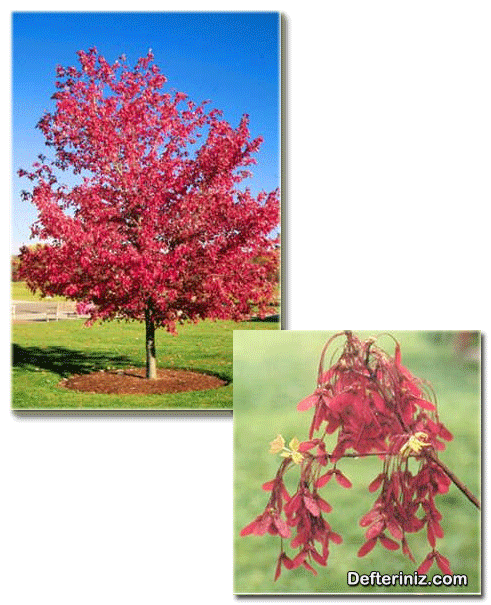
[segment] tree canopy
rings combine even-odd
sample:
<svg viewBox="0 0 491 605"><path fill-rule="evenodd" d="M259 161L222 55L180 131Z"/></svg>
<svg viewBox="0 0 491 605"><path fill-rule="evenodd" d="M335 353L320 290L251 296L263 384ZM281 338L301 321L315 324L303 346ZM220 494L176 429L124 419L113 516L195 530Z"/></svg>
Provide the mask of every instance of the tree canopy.
<svg viewBox="0 0 491 605"><path fill-rule="evenodd" d="M277 236L279 221L279 190L254 194L241 182L248 177L262 138L251 139L247 114L234 129L217 109L208 109L208 102L194 103L185 93L165 90L166 78L155 64L151 51L130 68L124 55L111 65L94 48L78 52L79 67L57 67L55 109L42 117L38 125L54 155L49 161L43 154L30 170L18 171L35 183L31 191L22 194L38 208L38 219L32 227L32 236L47 245L21 249L21 273L31 288L45 295L61 295L70 299L93 303L90 321L118 318L139 320L175 332L177 322L213 318L241 320L254 309L263 314L274 295L275 283L267 277L278 271ZM75 186L62 182L63 174L78 174Z"/></svg>

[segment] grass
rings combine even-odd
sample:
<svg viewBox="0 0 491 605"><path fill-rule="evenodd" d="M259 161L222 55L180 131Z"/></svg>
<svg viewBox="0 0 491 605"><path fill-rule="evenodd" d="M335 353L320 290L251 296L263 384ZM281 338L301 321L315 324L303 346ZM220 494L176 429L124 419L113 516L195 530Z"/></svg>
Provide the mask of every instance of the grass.
<svg viewBox="0 0 491 605"><path fill-rule="evenodd" d="M178 337L173 336L162 330L156 331L158 368L181 368L213 374L227 380L229 384L219 389L163 395L114 395L81 393L64 389L58 386L61 379L70 375L92 372L112 368L145 367L145 327L140 323L111 322L84 327L82 319L69 321L20 323L14 324L12 330L13 353L12 406L14 410L123 410L195 409L199 410L232 409L232 330L269 330L278 328L279 324L266 321L251 321L238 324L224 321L210 322L181 326Z"/></svg>
<svg viewBox="0 0 491 605"><path fill-rule="evenodd" d="M26 286L25 282L20 281L18 282L11 282L11 300L19 300L28 302L53 301L58 302L62 302L68 300L63 297L59 296L55 296L49 299L40 297L42 296L38 293L34 295Z"/></svg>
<svg viewBox="0 0 491 605"><path fill-rule="evenodd" d="M424 532L410 535L408 540L417 562L416 566L399 551L391 552L378 545L369 555L360 559L355 555L364 541L363 529L358 524L360 517L371 508L376 495L368 493L367 484L379 473L378 459L343 459L338 466L353 482L352 489L343 489L332 481L320 491L334 508L327 518L333 529L343 535L342 545L332 545L327 567L318 567L317 577L301 567L292 571L284 571L275 584L273 577L281 539L268 535L239 537L240 529L262 512L268 497L260 485L274 477L280 458L268 453L270 443L279 432L288 442L293 436L306 440L313 410L300 413L295 408L298 402L314 390L320 350L330 334L319 332L282 332L262 332L234 333L234 593L329 593L368 594L373 593L464 594L480 592L480 513L453 484L448 493L438 497L437 504L443 516L444 537L436 546L449 560L454 573L468 575L468 587L348 587L347 572L351 570L365 575L376 569L383 574L412 574L430 550ZM416 375L431 382L438 397L440 417L455 437L439 456L479 498L480 492L480 370L478 362L464 362L454 354L450 338L439 338L436 333L392 332L401 343L404 364ZM298 475L288 471L290 493ZM393 344L388 337L380 342L392 352ZM429 578L440 571L434 567L429 570ZM292 552L285 540L285 550ZM359 333L366 337L373 333Z"/></svg>

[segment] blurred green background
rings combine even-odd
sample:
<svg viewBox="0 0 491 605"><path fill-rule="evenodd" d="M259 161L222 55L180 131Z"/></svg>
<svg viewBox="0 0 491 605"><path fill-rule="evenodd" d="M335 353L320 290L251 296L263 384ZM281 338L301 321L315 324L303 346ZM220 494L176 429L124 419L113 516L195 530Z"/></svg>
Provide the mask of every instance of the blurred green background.
<svg viewBox="0 0 491 605"><path fill-rule="evenodd" d="M283 570L277 582L272 582L281 539L270 535L238 537L240 530L262 512L269 496L261 487L263 483L273 478L281 460L280 456L269 454L269 444L279 432L287 442L295 435L301 441L307 439L313 411L296 412L296 404L315 389L320 351L333 332L281 331L254 332L250 331L234 332L234 593L328 593L367 594L372 592L460 594L480 592L481 545L480 513L452 483L448 493L437 497L436 504L443 516L444 538L437 541L437 549L448 558L454 574L467 574L467 587L349 587L346 582L348 570L368 575L373 569L383 574L399 573L412 574L430 550L425 531L407 536L416 561L416 566L399 551L389 552L379 544L364 558L357 558L357 552L364 541L364 529L359 526L359 518L370 509L377 495L368 492L368 483L381 471L381 462L377 458L340 460L339 467L353 482L352 489L344 489L332 480L320 493L334 508L326 517L334 530L343 536L343 544L331 546L327 567L315 566L319 575L314 576L302 567L292 571ZM436 392L440 417L455 438L439 456L473 492L480 498L481 433L479 335L450 332L391 332L401 345L402 361L417 377L430 381ZM384 335L377 343L392 355L395 343ZM292 469L286 476L291 482L287 486L290 492L298 480L298 472ZM354 332L363 339L381 332ZM435 563L428 573L429 577L440 572ZM327 354L326 368L331 357Z"/></svg>

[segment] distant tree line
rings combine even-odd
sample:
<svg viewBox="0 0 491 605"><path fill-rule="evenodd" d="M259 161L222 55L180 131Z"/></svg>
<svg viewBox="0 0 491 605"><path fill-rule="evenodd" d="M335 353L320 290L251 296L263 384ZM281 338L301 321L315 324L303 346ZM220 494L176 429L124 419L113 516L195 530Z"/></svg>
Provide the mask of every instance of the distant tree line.
<svg viewBox="0 0 491 605"><path fill-rule="evenodd" d="M11 278L12 282L16 282L21 281L21 279L19 275L19 267L20 259L18 255L11 255Z"/></svg>

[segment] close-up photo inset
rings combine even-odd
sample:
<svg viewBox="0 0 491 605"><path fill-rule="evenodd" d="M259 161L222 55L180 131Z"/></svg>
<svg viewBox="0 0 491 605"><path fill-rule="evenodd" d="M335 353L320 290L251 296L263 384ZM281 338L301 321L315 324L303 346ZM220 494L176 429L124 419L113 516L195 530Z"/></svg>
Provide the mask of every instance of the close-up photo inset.
<svg viewBox="0 0 491 605"><path fill-rule="evenodd" d="M480 520L481 462L481 339L478 331L331 331L234 332L234 594L296 593L301 594L364 594L381 593L459 595L481 593L481 527Z"/></svg>

